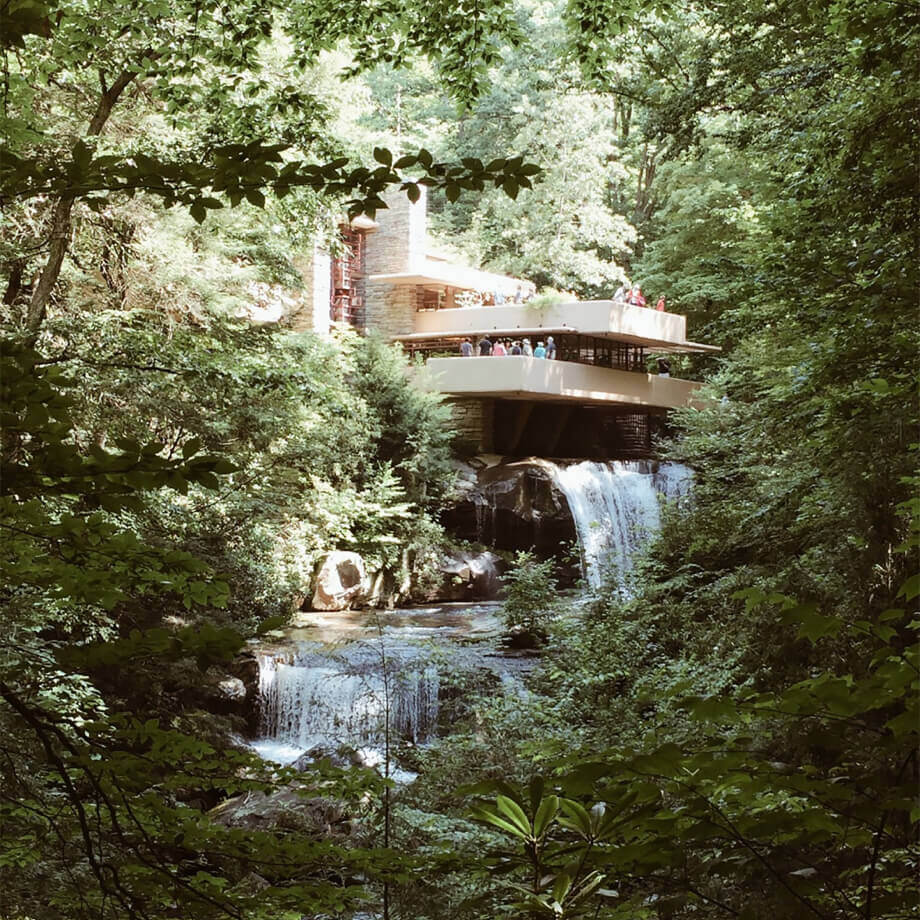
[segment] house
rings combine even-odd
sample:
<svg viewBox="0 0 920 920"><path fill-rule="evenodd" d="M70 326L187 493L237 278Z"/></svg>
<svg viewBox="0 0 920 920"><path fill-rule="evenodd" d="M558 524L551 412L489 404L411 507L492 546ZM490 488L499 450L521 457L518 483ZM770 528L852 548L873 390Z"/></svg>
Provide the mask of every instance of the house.
<svg viewBox="0 0 920 920"><path fill-rule="evenodd" d="M428 247L424 188L420 200L411 204L403 193L394 194L374 221L359 217L343 230L344 250L337 258L317 251L305 273L314 309L294 327L327 333L335 322L375 330L425 359L426 372L418 375L419 385L443 391L451 400L458 435L469 451L519 456L620 458L649 455L654 434L664 425L668 410L692 404L700 383L647 372L648 358L683 352L714 352L720 349L686 339L686 316L604 300L533 305L515 301L534 293L533 283L452 263ZM485 335L534 343L552 336L558 349L555 361L520 356L460 358L460 343L467 337L475 343Z"/></svg>

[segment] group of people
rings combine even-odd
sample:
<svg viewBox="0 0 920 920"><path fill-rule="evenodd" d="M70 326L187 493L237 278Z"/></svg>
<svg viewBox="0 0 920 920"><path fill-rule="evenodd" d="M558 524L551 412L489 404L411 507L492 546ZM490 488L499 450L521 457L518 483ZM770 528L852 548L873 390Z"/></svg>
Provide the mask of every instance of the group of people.
<svg viewBox="0 0 920 920"><path fill-rule="evenodd" d="M475 355L484 356L495 356L518 355L554 359L557 353L557 348L552 336L548 336L545 343L541 340L537 340L537 344L534 348L529 338L523 338L520 342L509 339L496 338L494 341L485 335L474 345L470 338L465 338L460 345L461 356L470 357Z"/></svg>
<svg viewBox="0 0 920 920"><path fill-rule="evenodd" d="M497 290L490 292L479 292L477 296L479 303L483 306L497 306L509 303L520 304L527 303L534 295L532 291L525 291L522 285L518 285L514 294L505 294L503 291Z"/></svg>
<svg viewBox="0 0 920 920"><path fill-rule="evenodd" d="M615 302L624 303L642 307L650 306L642 292L641 285L637 284L631 287L628 283L624 283L616 291L613 298ZM661 312L666 311L666 300L664 295L661 294L654 309Z"/></svg>

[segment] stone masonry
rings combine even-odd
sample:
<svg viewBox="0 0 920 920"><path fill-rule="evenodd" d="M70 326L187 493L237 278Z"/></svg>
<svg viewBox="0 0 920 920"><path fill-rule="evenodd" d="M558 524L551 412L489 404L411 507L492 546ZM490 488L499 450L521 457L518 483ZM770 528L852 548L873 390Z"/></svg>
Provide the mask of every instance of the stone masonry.
<svg viewBox="0 0 920 920"><path fill-rule="evenodd" d="M456 436L458 446L465 452L474 453L489 453L493 451L494 413L494 400L478 398L459 398L449 400L452 414L452 426Z"/></svg>
<svg viewBox="0 0 920 920"><path fill-rule="evenodd" d="M420 268L424 261L427 241L426 216L426 189L422 186L419 201L412 204L403 192L395 191L384 197L389 207L375 215L378 226L369 240L366 258L366 326L387 337L413 332L418 300L417 286L369 280L372 275L408 272Z"/></svg>
<svg viewBox="0 0 920 920"><path fill-rule="evenodd" d="M313 251L297 260L294 264L303 279L302 308L290 317L291 329L296 332L314 332L320 334L328 333L330 328L330 313L331 259L329 253L314 245Z"/></svg>

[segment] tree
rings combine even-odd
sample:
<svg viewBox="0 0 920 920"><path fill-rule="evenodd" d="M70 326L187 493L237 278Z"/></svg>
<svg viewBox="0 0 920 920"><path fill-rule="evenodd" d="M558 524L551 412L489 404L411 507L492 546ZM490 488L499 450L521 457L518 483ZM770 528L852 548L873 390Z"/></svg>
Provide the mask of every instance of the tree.
<svg viewBox="0 0 920 920"><path fill-rule="evenodd" d="M500 790L496 799L473 808L473 816L510 837L515 849L495 854L494 872L532 879L531 886L513 885L527 895L512 916L629 917L651 907L654 916L687 916L704 909L707 916L764 918L777 915L825 918L892 918L908 916L914 901L911 884L917 861L916 831L917 731L920 648L909 634L919 624L895 607L874 623L856 623L853 637L872 657L861 675L824 673L773 693L685 698L680 704L689 716L706 727L704 746L650 745L636 753L611 753L592 763L588 751L556 762L548 791L539 777L530 785L531 812L525 812L528 795L504 783L483 783L471 792ZM785 600L785 621L799 625L798 636L817 645L849 628L843 620ZM778 734L795 737L796 753L776 747ZM747 594L753 605L769 601L761 595ZM906 585L900 596L910 598L917 586Z"/></svg>
<svg viewBox="0 0 920 920"><path fill-rule="evenodd" d="M918 21L906 7L832 3L814 7L762 4L707 5L673 14L685 27L685 41L669 45L674 23L605 21L584 39L597 50L588 74L602 86L614 83L617 44L643 42L685 51L665 67L656 52L650 79L655 100L643 129L668 150L656 181L669 196L651 223L641 270L662 274L691 269L673 282L717 342L724 336L731 348L712 377L709 403L677 414L680 430L667 455L695 468L693 501L671 513L632 602L602 601L556 661L543 688L580 727L587 751L598 751L599 783L624 794L651 781L661 793L663 809L607 860L622 901L606 907L608 915L707 916L906 917L910 903L905 886L917 848L911 798L916 749L914 615L916 534L904 512L914 504L916 453L902 433L917 425L917 400L907 380L917 332L904 325L904 306L911 301L916 244L909 217L917 183L900 152L916 127L917 84L900 79L917 49ZM629 862L655 847L665 863L657 869ZM558 795L575 795L578 785L559 784ZM602 18L604 4L579 5Z"/></svg>
<svg viewBox="0 0 920 920"><path fill-rule="evenodd" d="M470 62L488 55L497 37L512 35L501 6L492 7L470 36L452 34L446 45L437 32L451 12L433 6L420 18L410 4L404 9L382 8L350 18L336 8L334 32L327 28L332 10L321 4L304 5L288 14L270 4L242 2L230 10L219 4L173 4L166 16L156 3L126 11L100 0L89 7L70 3L11 5L4 13L9 24L3 49L6 62L5 145L0 183L1 194L23 208L35 200L48 204L39 237L47 236L47 253L31 291L22 289L35 261L28 244L9 251L6 303L28 300L23 325L33 340L40 329L69 248L75 206L101 211L114 193L156 195L168 206L182 203L199 222L211 210L246 200L261 208L269 191L282 198L298 188L331 195L357 195L346 205L352 215L385 206L379 196L388 185L398 184L416 196L416 179L459 195L461 188L482 190L485 182L531 184L522 158L455 168L436 163L426 151L395 160L388 150L377 149L375 166L350 167L346 156L318 165L302 158L330 150L316 139L320 106L301 85L305 70L330 43L352 38L366 49L372 22L384 34L413 14L417 27L406 31L400 53L427 52L438 61L446 81L467 99L477 90L479 69ZM145 99L153 101L154 118L166 120L167 129L139 137L130 127L145 115ZM285 82L267 72L266 49L271 42L286 50ZM125 134L104 133L114 116ZM418 170L410 181L395 170ZM303 123L305 110L315 118Z"/></svg>
<svg viewBox="0 0 920 920"><path fill-rule="evenodd" d="M381 114L364 118L384 144L392 140L395 127L390 119L399 93L400 133L405 140L429 142L442 158L488 162L503 155L509 146L525 151L545 168L539 181L527 192L512 184L458 201L450 195L429 197L433 231L443 244L492 269L528 277L540 285L577 290L581 295L606 294L621 281L636 236L631 221L634 166L626 135L617 132L616 113L605 98L580 84L576 67L559 52L567 38L555 2L518 2L515 12L521 34L520 45L505 48L500 59L494 62L489 82L474 110L456 119L435 79L420 72L407 79L382 68L365 77Z"/></svg>
<svg viewBox="0 0 920 920"><path fill-rule="evenodd" d="M244 640L228 623L251 631L284 590L227 612L229 585L215 570L230 559L234 588L257 596L273 573L260 571L271 538L294 516L313 540L351 541L389 561L412 506L391 464L376 456L376 438L423 433L435 465L445 439L422 428L434 401L414 406L390 379L387 392L406 412L387 427L343 382L378 372L352 363L355 353L246 328L220 315L249 280L232 254L218 257L234 267L228 279L175 271L165 284L162 256L151 254L150 222L199 269L217 239L288 282L293 261L254 243L230 219L199 233L169 209L180 204L198 224L225 205L267 209L291 227L322 208L374 212L381 190L394 183L416 196L419 181L453 190L513 179L526 187L534 170L518 158L474 167L439 165L427 151L397 159L382 148L365 154L368 165L352 165L323 134L323 106L307 89L311 67L326 42L330 7L277 8L269 4L133 6L61 3L5 4L2 194L10 222L5 226L3 499L4 624L11 638L0 666L0 730L4 755L4 910L35 917L272 916L341 911L361 896L363 879L385 877L399 860L341 844L308 822L290 830L250 833L222 824L207 809L234 793L272 793L284 786L300 797L330 796L356 804L368 790L366 775L316 772L299 778L232 748L213 718L201 738L200 694L214 666L227 664ZM438 56L444 74L460 73L503 24L492 18L454 45L424 27L403 36L405 45ZM242 529L256 507L261 514L244 542L254 552L240 564ZM383 33L413 8L377 10ZM283 491L307 483L316 503ZM412 539L424 540L424 512L419 508ZM470 70L462 92L473 93L477 77ZM442 24L445 10L430 9L431 22ZM261 476L279 477L258 495ZM363 41L367 17L353 26Z"/></svg>

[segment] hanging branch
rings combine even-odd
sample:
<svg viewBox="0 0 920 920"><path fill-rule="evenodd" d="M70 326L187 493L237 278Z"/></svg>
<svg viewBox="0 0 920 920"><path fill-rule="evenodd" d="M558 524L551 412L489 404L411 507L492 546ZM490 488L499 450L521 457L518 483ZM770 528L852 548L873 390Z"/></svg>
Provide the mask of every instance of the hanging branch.
<svg viewBox="0 0 920 920"><path fill-rule="evenodd" d="M50 224L50 246L48 258L32 294L27 313L26 326L29 344L34 344L43 321L49 300L60 275L61 268L70 243L72 220L72 212L76 195L69 192L59 198L53 209ZM107 90L104 81L100 78L104 90L98 100L97 107L88 127L87 136L99 136L120 96L137 75L137 71L123 70ZM145 56L152 57L149 51Z"/></svg>

